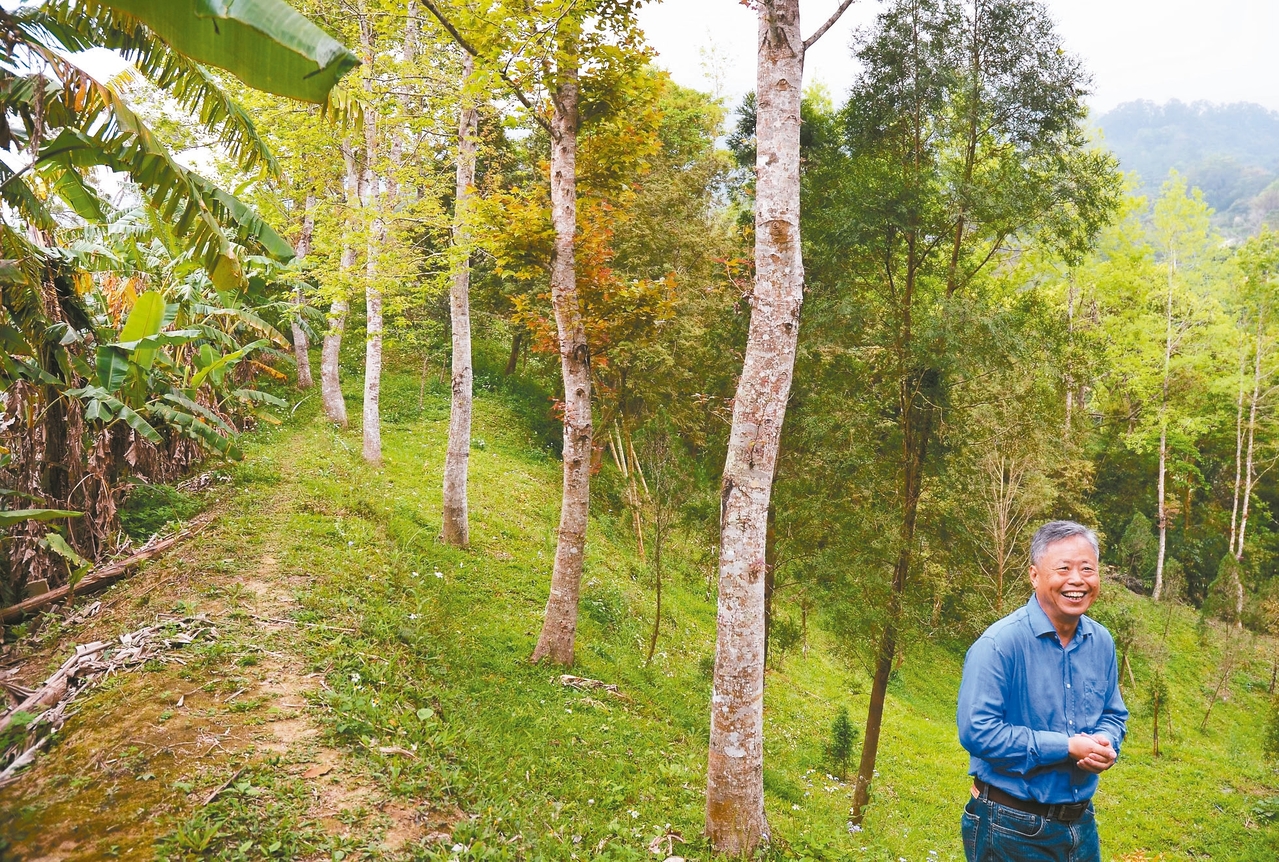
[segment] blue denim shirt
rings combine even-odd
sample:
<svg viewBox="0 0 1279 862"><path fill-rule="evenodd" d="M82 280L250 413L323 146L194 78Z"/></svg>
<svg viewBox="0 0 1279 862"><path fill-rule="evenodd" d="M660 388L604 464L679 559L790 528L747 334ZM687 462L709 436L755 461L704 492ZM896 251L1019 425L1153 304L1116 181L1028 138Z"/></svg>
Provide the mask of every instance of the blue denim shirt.
<svg viewBox="0 0 1279 862"><path fill-rule="evenodd" d="M1125 735L1128 713L1119 691L1115 646L1109 631L1085 615L1069 645L1063 648L1051 622L1033 594L1026 605L993 624L968 650L959 692L957 716L960 743L971 755L969 773L1014 796L1048 804L1067 803L1090 799L1097 787L1099 776L1078 768L1068 754L1068 738L1078 733L1105 734L1117 752Z"/></svg>

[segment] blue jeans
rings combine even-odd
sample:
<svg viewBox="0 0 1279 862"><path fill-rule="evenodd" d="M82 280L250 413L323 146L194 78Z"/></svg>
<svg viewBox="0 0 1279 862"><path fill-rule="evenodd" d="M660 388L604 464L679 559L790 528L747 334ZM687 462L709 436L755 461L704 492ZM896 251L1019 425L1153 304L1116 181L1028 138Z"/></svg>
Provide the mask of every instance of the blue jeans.
<svg viewBox="0 0 1279 862"><path fill-rule="evenodd" d="M1024 812L974 796L966 804L962 818L962 835L967 862L1100 862L1100 848L1094 812L1091 805L1078 820L1069 822L1047 818Z"/></svg>

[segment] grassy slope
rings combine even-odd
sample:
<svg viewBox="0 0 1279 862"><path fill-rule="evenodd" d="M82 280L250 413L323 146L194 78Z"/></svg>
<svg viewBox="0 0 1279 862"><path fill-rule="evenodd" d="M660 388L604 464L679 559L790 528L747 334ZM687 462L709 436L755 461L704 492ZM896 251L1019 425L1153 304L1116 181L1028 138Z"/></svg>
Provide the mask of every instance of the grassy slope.
<svg viewBox="0 0 1279 862"><path fill-rule="evenodd" d="M294 757L247 744L238 754L247 778L206 808L202 790L184 795L189 777L208 786L217 770L193 765L153 782L116 782L116 805L94 811L99 822L159 843L161 855L179 859L209 831L208 851L222 858L651 858L650 843L666 834L687 858L706 858L701 829L714 612L706 572L674 553L661 640L653 666L642 666L653 598L623 517L597 510L589 540L576 674L618 684L624 696L564 688L555 669L527 664L540 624L558 514L559 466L534 439L511 398L481 392L471 464L472 549L456 551L436 542L448 393L434 386L419 414L417 380L392 373L383 385L385 465L371 470L359 458L358 431L337 433L318 418L311 398L286 427L255 435L222 503L218 525L191 550L182 585L195 609L226 615L224 644L190 649L200 659L188 673L231 690L249 643L259 637L287 668L321 674L324 688L309 691L305 714L343 756L352 777L417 810L461 810L446 841L412 843L393 852L364 835L377 825L352 816L340 841L319 829ZM789 655L768 677L765 780L776 855L785 859L960 859L958 813L967 792L966 759L954 737L953 706L962 656L934 644L913 648L890 692L873 806L861 833L846 831L851 788L826 776L821 747L840 704L860 723L869 686L816 635L810 656ZM1241 662L1205 733L1196 729L1215 680L1223 634L1211 631L1203 647L1189 612L1174 612L1167 647L1159 646L1164 612L1128 595L1105 599L1133 605L1144 634L1134 661L1140 683L1155 657L1167 651L1175 734L1158 760L1150 757L1150 720L1138 695L1129 697L1134 716L1122 763L1103 780L1099 802L1107 857L1272 859L1279 855L1279 834L1250 813L1275 785L1259 754L1270 668L1262 658ZM0 796L15 836L83 815L86 799L73 776L102 741L74 730L36 770L50 776L36 797L13 787ZM233 583L265 555L291 580L293 619L350 631L301 626L263 633L249 626ZM158 710L159 681L107 687L81 700L85 716L110 716L126 690L133 710ZM241 712L260 724L280 720L277 709ZM230 724L235 717L214 702L208 720ZM137 599L136 618L154 609ZM152 813L132 825L128 811ZM380 751L393 746L415 756Z"/></svg>

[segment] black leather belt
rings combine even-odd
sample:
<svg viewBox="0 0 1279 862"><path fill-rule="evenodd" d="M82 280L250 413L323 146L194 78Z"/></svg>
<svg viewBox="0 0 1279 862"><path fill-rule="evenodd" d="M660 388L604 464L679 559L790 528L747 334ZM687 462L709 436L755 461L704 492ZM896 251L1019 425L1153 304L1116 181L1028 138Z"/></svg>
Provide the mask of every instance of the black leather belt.
<svg viewBox="0 0 1279 862"><path fill-rule="evenodd" d="M1091 800L1072 803L1048 804L1022 799L1011 795L992 785L979 779L974 779L974 785L982 797L1007 807L1024 812L1052 819L1069 822L1079 819L1089 807Z"/></svg>

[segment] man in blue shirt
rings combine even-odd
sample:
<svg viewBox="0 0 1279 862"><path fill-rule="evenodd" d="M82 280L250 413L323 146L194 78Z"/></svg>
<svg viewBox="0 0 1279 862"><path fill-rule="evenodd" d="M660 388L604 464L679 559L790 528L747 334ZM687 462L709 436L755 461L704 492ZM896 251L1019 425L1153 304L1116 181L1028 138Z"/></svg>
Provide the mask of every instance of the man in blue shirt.
<svg viewBox="0 0 1279 862"><path fill-rule="evenodd" d="M1040 528L1032 538L1030 576L1034 592L1027 604L992 625L967 652L956 712L960 742L969 753L974 785L961 821L967 862L1100 862L1100 850L1091 799L1101 774L1116 762L1129 714L1119 693L1114 640L1105 628L1085 615L1100 591L1098 540L1092 530L1071 521L1053 521Z"/></svg>

